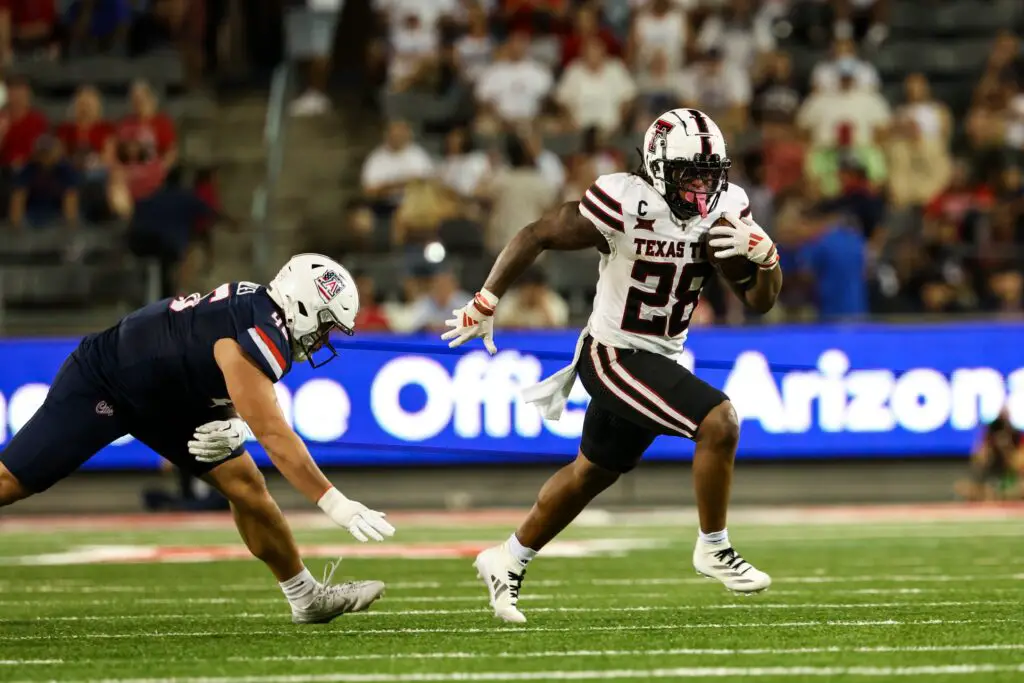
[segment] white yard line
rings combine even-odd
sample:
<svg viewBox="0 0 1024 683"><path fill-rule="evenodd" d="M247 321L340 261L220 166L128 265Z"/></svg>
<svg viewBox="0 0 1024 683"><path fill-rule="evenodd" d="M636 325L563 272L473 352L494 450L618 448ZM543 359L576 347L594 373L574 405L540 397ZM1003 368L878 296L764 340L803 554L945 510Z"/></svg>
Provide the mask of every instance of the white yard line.
<svg viewBox="0 0 1024 683"><path fill-rule="evenodd" d="M864 574L853 575L829 574L806 576L776 576L774 585L793 584L892 583L969 583L999 581L1024 581L1024 572L1012 573L970 574L961 575L947 574L906 574L902 575ZM195 585L72 585L62 582L37 582L30 583L10 582L3 587L4 594L57 594L76 593L80 594L111 593L175 593L196 592ZM708 585L708 580L700 577L678 577L648 577L621 579L536 580L527 582L527 588L553 588L591 586L641 586ZM461 588L480 588L480 580L457 580L451 581L388 582L388 590L427 590ZM215 591L233 593L244 592L279 591L271 581L261 582L247 582L218 586ZM1024 589L1024 582L1019 588Z"/></svg>
<svg viewBox="0 0 1024 683"><path fill-rule="evenodd" d="M283 604L284 598L275 590L273 596L257 597L194 597L132 598L130 603L140 605L228 605ZM483 590L465 594L453 595L407 596L390 592L386 597L386 604L478 603L488 601ZM828 591L829 596L844 595L901 596L948 593L948 589L932 588L864 588L860 589L833 589ZM520 597L520 602L530 603L538 601L568 600L588 600L608 596L606 591L590 593L539 593L529 592ZM56 604L63 606L111 606L111 599L69 599L62 596ZM12 600L0 600L0 607L37 607L48 604L44 596L32 599ZM672 596L664 592L615 592L615 598L662 599ZM772 598L781 597L809 596L812 592L806 589L777 590L772 588L769 594ZM1017 594L1024 591L1024 584L1018 587L986 588L986 594L995 595ZM388 590L392 591L394 584L388 584ZM712 606L706 609L725 609ZM469 582L474 586L479 586L478 582ZM679 606L683 610L689 607Z"/></svg>
<svg viewBox="0 0 1024 683"><path fill-rule="evenodd" d="M1006 606L1005 600L847 603L768 603L755 601L706 605L643 605L623 607L542 607L528 608L531 613L575 614L580 613L633 613L735 610L739 609L804 610L843 609L880 609ZM147 620L173 621L178 620L219 619L281 619L283 612L261 613L246 612L236 613L176 613L165 614L58 615L29 617L28 621L41 622L122 621ZM355 618L442 616L481 614L487 607L482 603L479 608L390 610L381 609L349 615Z"/></svg>
<svg viewBox="0 0 1024 683"><path fill-rule="evenodd" d="M631 679L780 677L784 678L853 676L877 678L970 675L994 673L1024 672L1024 665L976 664L968 665L888 667L703 667L582 671L470 672L392 674L350 674L276 675L219 677L195 677L136 679L108 679L107 683L385 683L432 683L490 681L586 680Z"/></svg>
<svg viewBox="0 0 1024 683"><path fill-rule="evenodd" d="M994 643L983 645L928 645L901 647L880 646L876 647L805 647L783 648L745 648L737 649L708 647L704 648L688 647L636 650L561 650L497 652L398 652L387 654L292 655L251 657L239 656L227 657L228 661L240 663L256 663L260 661L369 661L411 659L506 659L612 657L617 656L764 656L799 654L880 654L938 652L1003 652L1024 650L1024 643ZM0 666L41 665L61 665L66 664L64 659L0 659ZM74 665L94 663L106 659L75 659ZM154 661L164 661L158 657Z"/></svg>
<svg viewBox="0 0 1024 683"><path fill-rule="evenodd" d="M356 629L346 631L309 629L302 632L305 637L326 636L334 638L349 636L427 634L489 634L500 633L502 637L540 633L620 632L637 631L676 631L686 629L724 629L753 628L767 630L782 628L853 628L886 626L949 626L953 625L1022 623L1022 619L985 619L873 620L828 620L777 622L698 623L635 625L548 627L508 627L498 626L487 628L402 628ZM158 639L174 637L192 638L221 637L249 637L257 635L282 635L282 629L255 630L247 629L242 631L156 631L125 633L83 633L18 636L0 635L0 642L129 639ZM285 615L275 615L283 620Z"/></svg>
<svg viewBox="0 0 1024 683"><path fill-rule="evenodd" d="M281 594L271 597L214 597L136 598L130 600L132 605L216 605L229 604L240 605L263 604L283 604L285 598ZM487 603L487 594L482 589L472 594L421 596L387 596L387 604L406 603L413 604L454 603ZM532 593L521 598L528 602L562 600L590 600L607 597L607 592L561 594L553 593ZM111 599L71 599L61 598L56 604L62 606L102 606L111 604ZM662 599L666 597L665 592L616 592L615 598ZM37 600L0 600L0 607L39 607L44 602ZM773 595L795 594L781 591L773 591Z"/></svg>
<svg viewBox="0 0 1024 683"><path fill-rule="evenodd" d="M718 648L685 648L618 650L519 651L491 653L456 651L445 651L410 653L339 655L239 657L228 657L227 661L242 663L269 662L320 662L418 660L469 660L555 658L699 656L760 656L834 654L871 654L1024 651L1024 643L1008 644L955 645L943 646L906 646L773 648L748 648L740 649ZM65 665L65 659L13 659L0 661L0 665ZM73 664L90 663L108 661L103 659L76 659ZM156 657L155 662L167 661Z"/></svg>
<svg viewBox="0 0 1024 683"><path fill-rule="evenodd" d="M1024 650L1024 644L1010 644L928 646L831 647L731 649L723 648L683 648L632 650L591 650L503 652L497 653L463 652L435 652L347 655L238 657L229 657L230 662L295 662L392 660L501 659L620 657L703 656L767 656L813 654L867 654L1018 651Z"/></svg>

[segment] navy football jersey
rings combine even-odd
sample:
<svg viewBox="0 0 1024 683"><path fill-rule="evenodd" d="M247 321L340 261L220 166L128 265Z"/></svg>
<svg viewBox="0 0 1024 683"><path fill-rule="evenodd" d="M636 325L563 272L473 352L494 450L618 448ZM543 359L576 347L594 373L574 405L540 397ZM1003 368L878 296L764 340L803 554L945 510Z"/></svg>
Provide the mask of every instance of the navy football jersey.
<svg viewBox="0 0 1024 683"><path fill-rule="evenodd" d="M276 382L292 368L292 352L282 313L263 286L245 281L224 284L204 296L197 293L188 296L155 302L128 315L112 328L85 338L74 355L87 372L113 395L115 402L140 413L186 410L190 411L229 404L227 391L222 373L214 358L213 349L216 342L225 338L236 340L268 378Z"/></svg>

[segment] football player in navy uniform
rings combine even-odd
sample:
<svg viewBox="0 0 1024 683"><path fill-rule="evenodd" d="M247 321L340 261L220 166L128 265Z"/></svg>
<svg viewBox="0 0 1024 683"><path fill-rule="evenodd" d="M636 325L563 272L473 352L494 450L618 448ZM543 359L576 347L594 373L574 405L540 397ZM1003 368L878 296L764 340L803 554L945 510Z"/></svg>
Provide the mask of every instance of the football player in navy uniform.
<svg viewBox="0 0 1024 683"><path fill-rule="evenodd" d="M135 311L105 331L85 337L60 368L41 407L0 454L0 507L42 492L76 470L97 451L128 433L180 468L211 483L230 501L236 525L251 553L270 567L290 604L294 623L324 623L344 613L365 610L383 594L384 584L373 580L331 585L334 564L321 583L305 567L288 524L244 446L247 424L279 471L301 493L360 541L381 540L395 531L382 514L344 496L326 478L279 408L274 386L298 361L309 361L315 368L335 355L328 335L337 330L351 336L359 304L355 283L343 266L319 254L294 256L267 287L249 282L226 283L208 294L162 300Z"/></svg>

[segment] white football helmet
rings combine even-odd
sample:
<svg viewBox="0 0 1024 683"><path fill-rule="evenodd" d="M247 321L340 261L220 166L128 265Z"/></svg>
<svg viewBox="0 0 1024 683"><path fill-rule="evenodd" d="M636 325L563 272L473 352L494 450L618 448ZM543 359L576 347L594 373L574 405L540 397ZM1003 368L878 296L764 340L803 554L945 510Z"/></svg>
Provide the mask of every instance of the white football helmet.
<svg viewBox="0 0 1024 683"><path fill-rule="evenodd" d="M685 221L697 215L705 217L713 210L721 194L728 186L728 171L731 166L722 132L711 118L696 109L674 109L663 114L649 127L645 135L642 153L645 179L664 197L675 215Z"/></svg>
<svg viewBox="0 0 1024 683"><path fill-rule="evenodd" d="M294 361L308 360L316 368L332 359L337 354L329 340L330 331L338 330L348 335L353 334L359 303L356 285L349 272L334 260L319 254L299 254L291 258L268 285L268 293L285 314L285 322L291 338ZM329 348L332 355L318 363L313 361L312 354L322 348Z"/></svg>

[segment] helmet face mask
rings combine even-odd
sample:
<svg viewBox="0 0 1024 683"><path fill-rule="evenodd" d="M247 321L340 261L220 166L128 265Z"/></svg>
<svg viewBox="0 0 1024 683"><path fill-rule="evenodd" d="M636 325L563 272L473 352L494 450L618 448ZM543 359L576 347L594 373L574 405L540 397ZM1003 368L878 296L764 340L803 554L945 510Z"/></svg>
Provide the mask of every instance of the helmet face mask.
<svg viewBox="0 0 1024 683"><path fill-rule="evenodd" d="M291 343L293 360L309 362L313 368L323 366L338 354L330 341L330 333L336 330L348 335L354 334L355 319L359 305L357 289L351 275L337 262L318 254L301 254L291 258L269 285L268 292L283 312ZM320 353L324 348L328 352Z"/></svg>
<svg viewBox="0 0 1024 683"><path fill-rule="evenodd" d="M331 332L337 330L349 336L354 335L354 330L346 326L338 320L330 310L323 310L318 313L319 324L316 330L293 341L297 345L296 356L300 355L314 368L319 368L334 359L338 354L330 340ZM317 353L326 348L329 353Z"/></svg>
<svg viewBox="0 0 1024 683"><path fill-rule="evenodd" d="M643 152L643 176L665 199L674 215L679 219L688 220L696 216L706 217L715 207L721 194L728 188L728 171L731 167L731 161L728 157L724 138L717 124L701 112L691 109L678 109L665 113L650 126L645 136L645 146Z"/></svg>
<svg viewBox="0 0 1024 683"><path fill-rule="evenodd" d="M693 160L679 159L667 160L661 163L666 191L665 198L675 214L681 218L691 218L698 215L705 216L715 209L722 192L728 187L728 171L731 166L731 160L721 160L717 154L712 154L708 159L699 154Z"/></svg>

